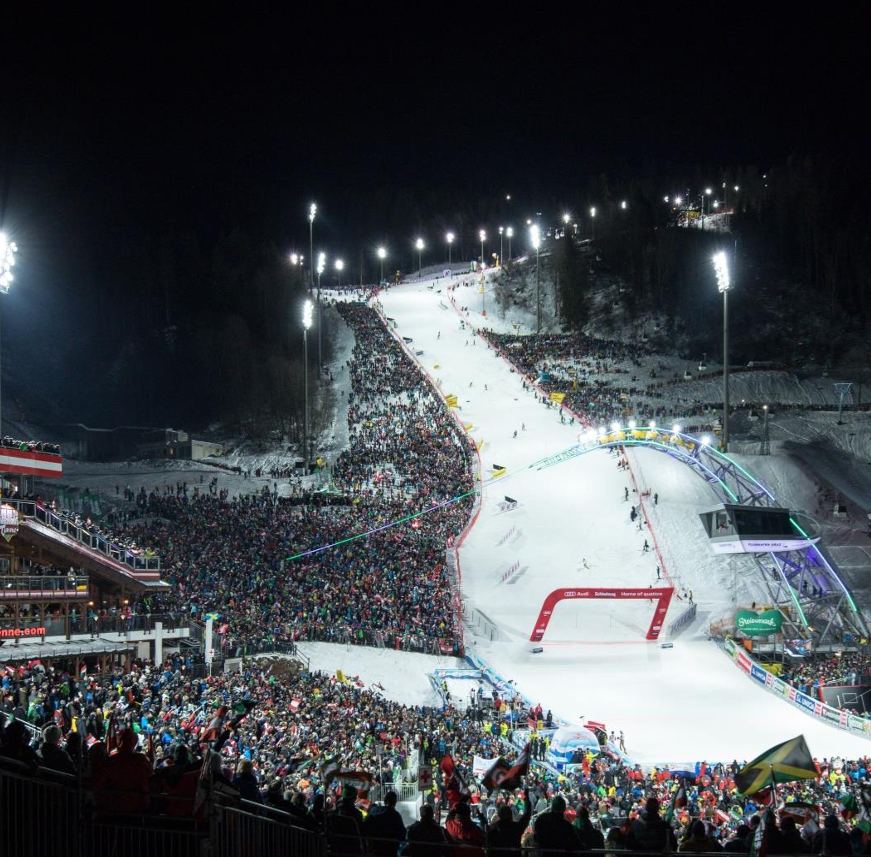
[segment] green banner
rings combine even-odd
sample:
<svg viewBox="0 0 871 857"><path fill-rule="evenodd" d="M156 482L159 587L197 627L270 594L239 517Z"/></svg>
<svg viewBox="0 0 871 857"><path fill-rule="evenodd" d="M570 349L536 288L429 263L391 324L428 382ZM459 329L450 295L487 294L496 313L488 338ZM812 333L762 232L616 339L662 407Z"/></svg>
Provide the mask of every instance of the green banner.
<svg viewBox="0 0 871 857"><path fill-rule="evenodd" d="M764 636L779 633L782 627L783 617L779 610L773 609L759 613L748 610L740 610L736 612L736 629L747 636Z"/></svg>

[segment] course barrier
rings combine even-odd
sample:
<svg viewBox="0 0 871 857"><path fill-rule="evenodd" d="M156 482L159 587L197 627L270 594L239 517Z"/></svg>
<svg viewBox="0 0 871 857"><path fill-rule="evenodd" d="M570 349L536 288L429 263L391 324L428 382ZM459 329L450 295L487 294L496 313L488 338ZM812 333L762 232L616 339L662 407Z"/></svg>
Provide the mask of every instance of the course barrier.
<svg viewBox="0 0 871 857"><path fill-rule="evenodd" d="M729 658L750 678L766 690L812 717L835 727L863 737L871 739L871 721L842 710L836 709L819 700L812 698L766 670L743 648L730 638L717 642Z"/></svg>

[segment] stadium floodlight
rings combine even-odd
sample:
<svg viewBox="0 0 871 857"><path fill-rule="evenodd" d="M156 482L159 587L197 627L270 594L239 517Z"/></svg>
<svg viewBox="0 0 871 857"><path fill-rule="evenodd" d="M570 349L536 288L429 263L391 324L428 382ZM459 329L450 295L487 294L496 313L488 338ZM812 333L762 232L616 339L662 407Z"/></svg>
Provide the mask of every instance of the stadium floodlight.
<svg viewBox="0 0 871 857"><path fill-rule="evenodd" d="M317 271L319 278L325 269L326 261L326 253L322 252L318 254Z"/></svg>
<svg viewBox="0 0 871 857"><path fill-rule="evenodd" d="M620 205L621 209L626 210L627 208L627 202L624 200L622 200Z"/></svg>
<svg viewBox="0 0 871 857"><path fill-rule="evenodd" d="M679 196L675 198L675 205L680 206L682 203L682 197Z"/></svg>
<svg viewBox="0 0 871 857"><path fill-rule="evenodd" d="M664 202L667 203L669 202L669 197L670 196L666 195L664 197Z"/></svg>
<svg viewBox="0 0 871 857"><path fill-rule="evenodd" d="M567 224L571 223L572 218L571 214L567 213L564 213L562 218L564 223Z"/></svg>
<svg viewBox="0 0 871 857"><path fill-rule="evenodd" d="M386 248L382 247L377 248L377 255L380 261L380 278L379 283L384 282L384 261L387 255Z"/></svg>
<svg viewBox="0 0 871 857"><path fill-rule="evenodd" d="M595 238L595 224L596 210L595 206L590 208L591 228L591 237L593 241Z"/></svg>
<svg viewBox="0 0 871 857"><path fill-rule="evenodd" d="M300 258L298 254L293 252L290 256L290 258L291 264L295 266L299 264Z"/></svg>
<svg viewBox="0 0 871 857"><path fill-rule="evenodd" d="M711 441L711 439L708 435L704 435L701 439L702 444L706 446L710 445Z"/></svg>
<svg viewBox="0 0 871 857"><path fill-rule="evenodd" d="M446 241L448 245L448 263L450 266L451 262L452 250L452 245L455 239L455 236L453 232L448 232L446 235Z"/></svg>
<svg viewBox="0 0 871 857"><path fill-rule="evenodd" d="M421 277L422 265L422 251L424 248L424 242L422 238L418 237L415 242L415 246L418 251L419 259L419 269L418 276Z"/></svg>
<svg viewBox="0 0 871 857"><path fill-rule="evenodd" d="M506 201L510 201L511 200L511 196L510 194L506 194Z"/></svg>
<svg viewBox="0 0 871 857"><path fill-rule="evenodd" d="M677 434L681 433L682 429L682 427L678 424L676 424L672 426L672 433Z"/></svg>
<svg viewBox="0 0 871 857"><path fill-rule="evenodd" d="M5 233L0 233L0 292L7 294L14 278L12 269L15 265L15 259L18 248L15 242L9 240Z"/></svg>
<svg viewBox="0 0 871 857"><path fill-rule="evenodd" d="M313 308L313 304L311 300L306 300L303 306L303 315L302 319L304 338L304 376L305 380L304 385L305 394L304 399L304 424L303 455L305 463L305 468L307 472L310 458L309 451L309 412L308 379L307 340L307 334L312 324Z"/></svg>
<svg viewBox="0 0 871 857"><path fill-rule="evenodd" d="M314 258L313 247L313 223L315 218L317 207L315 203L311 203L308 217L310 225L310 260ZM314 287L314 272L310 265L310 286Z"/></svg>
<svg viewBox="0 0 871 857"><path fill-rule="evenodd" d="M728 429L729 413L729 376L728 353L728 294L731 284L726 253L722 251L714 255L713 262L717 279L718 290L723 296L723 444L723 451L728 452L729 433Z"/></svg>
<svg viewBox="0 0 871 857"><path fill-rule="evenodd" d="M615 421L611 423L611 427L612 431L616 431L614 432L620 431L621 427L620 423L616 421Z"/></svg>
<svg viewBox="0 0 871 857"><path fill-rule="evenodd" d="M344 268L344 263L342 259L337 259L335 263L335 268L338 273L337 280L338 278L338 287L341 288L341 274Z"/></svg>
<svg viewBox="0 0 871 857"><path fill-rule="evenodd" d="M725 252L721 251L713 256L713 262L717 279L718 289L721 293L725 293L731 287L727 258Z"/></svg>

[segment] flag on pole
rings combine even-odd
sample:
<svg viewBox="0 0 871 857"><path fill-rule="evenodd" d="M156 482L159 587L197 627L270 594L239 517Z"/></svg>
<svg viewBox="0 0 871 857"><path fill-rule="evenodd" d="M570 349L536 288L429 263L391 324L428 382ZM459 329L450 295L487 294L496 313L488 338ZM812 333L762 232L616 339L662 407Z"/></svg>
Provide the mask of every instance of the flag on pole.
<svg viewBox="0 0 871 857"><path fill-rule="evenodd" d="M465 781L457 769L455 762L450 754L446 754L442 759L440 764L440 768L445 777L447 797L450 809L453 809L461 803L468 802L471 797L470 791Z"/></svg>
<svg viewBox="0 0 871 857"><path fill-rule="evenodd" d="M752 795L773 783L785 783L808 779L817 779L819 774L803 735L774 746L747 764L735 777L735 785L743 795Z"/></svg>
<svg viewBox="0 0 871 857"><path fill-rule="evenodd" d="M681 780L678 788L674 791L671 803L666 813L665 820L672 823L677 811L681 808L686 807L688 802L687 795L683 780Z"/></svg>
<svg viewBox="0 0 871 857"><path fill-rule="evenodd" d="M482 781L484 786L491 792L496 788L509 789L514 789L519 787L522 777L528 774L530 750L530 746L528 742L511 766L500 757L496 759L485 775Z"/></svg>

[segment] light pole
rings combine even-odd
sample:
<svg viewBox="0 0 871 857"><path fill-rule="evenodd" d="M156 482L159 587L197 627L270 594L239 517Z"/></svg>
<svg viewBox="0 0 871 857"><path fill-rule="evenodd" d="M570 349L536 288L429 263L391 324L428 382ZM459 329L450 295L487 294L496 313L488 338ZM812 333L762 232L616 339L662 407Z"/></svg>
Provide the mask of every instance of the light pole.
<svg viewBox="0 0 871 857"><path fill-rule="evenodd" d="M540 270L539 261L540 233L537 225L533 224L530 228L530 237L532 245L536 251L536 305L537 309L536 314L536 333L540 335L541 327L541 311L540 288Z"/></svg>
<svg viewBox="0 0 871 857"><path fill-rule="evenodd" d="M420 279L422 276L422 251L424 248L424 242L422 238L417 238L415 246L418 251L419 259L419 270L418 274Z"/></svg>
<svg viewBox="0 0 871 857"><path fill-rule="evenodd" d="M309 411L308 386L307 334L312 323L313 305L311 300L306 300L303 307L303 312L302 321L304 332L304 375L305 379L304 386L305 391L304 408L304 442L303 446L304 462L304 469L306 474L308 473L310 456L309 451Z"/></svg>
<svg viewBox="0 0 871 857"><path fill-rule="evenodd" d="M451 265L452 249L452 245L454 241L455 237L451 231L446 234L446 239L448 246L448 262L449 266Z"/></svg>
<svg viewBox="0 0 871 857"><path fill-rule="evenodd" d="M479 231L479 237L481 244L481 261L482 269L485 263L484 245L486 238L486 233L483 229Z"/></svg>
<svg viewBox="0 0 871 857"><path fill-rule="evenodd" d="M377 254L380 261L380 268L381 274L380 278L379 285L383 284L384 280L384 261L387 255L385 247L378 247Z"/></svg>
<svg viewBox="0 0 871 857"><path fill-rule="evenodd" d="M326 254L322 252L318 254L317 281L318 326L318 372L320 380L322 369L322 333L323 321L321 313L320 299L321 285L321 276L325 269L326 261Z"/></svg>
<svg viewBox="0 0 871 857"><path fill-rule="evenodd" d="M504 227L500 226L498 229L500 237L500 247L499 266L501 269L503 262L503 239Z"/></svg>
<svg viewBox="0 0 871 857"><path fill-rule="evenodd" d="M18 248L15 242L8 239L5 233L0 233L0 295L7 294L14 278L12 273L12 269L15 264L15 257ZM2 388L0 388L0 437L2 437ZM2 365L0 365L0 373L2 373Z"/></svg>
<svg viewBox="0 0 871 857"><path fill-rule="evenodd" d="M344 263L342 259L338 259L335 263L335 267L337 272L338 284L338 288L341 289L341 274L344 267Z"/></svg>
<svg viewBox="0 0 871 857"><path fill-rule="evenodd" d="M592 206L590 210L591 224L591 240L595 240L595 224L596 208Z"/></svg>
<svg viewBox="0 0 871 857"><path fill-rule="evenodd" d="M706 197L712 194L712 188L706 188L702 197L702 219L703 225L705 220L705 205Z"/></svg>
<svg viewBox="0 0 871 857"><path fill-rule="evenodd" d="M313 223L315 218L317 207L313 202L310 206L309 216L310 230L310 287L314 287L314 271L311 263L314 259L313 248Z"/></svg>
<svg viewBox="0 0 871 857"><path fill-rule="evenodd" d="M508 226L506 230L506 236L508 239L509 254L509 259L513 258L512 257L511 244L514 232L512 227Z"/></svg>
<svg viewBox="0 0 871 857"><path fill-rule="evenodd" d="M564 232L566 231L570 223L571 223L572 217L570 213L567 212L563 214L562 219L565 226Z"/></svg>
<svg viewBox="0 0 871 857"><path fill-rule="evenodd" d="M723 451L728 453L729 433L729 373L728 350L728 293L731 285L726 254L722 251L714 255L713 262L717 279L718 290L723 296L723 430L722 434L723 442Z"/></svg>

